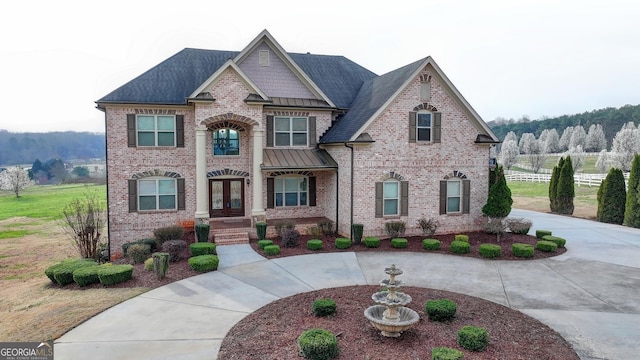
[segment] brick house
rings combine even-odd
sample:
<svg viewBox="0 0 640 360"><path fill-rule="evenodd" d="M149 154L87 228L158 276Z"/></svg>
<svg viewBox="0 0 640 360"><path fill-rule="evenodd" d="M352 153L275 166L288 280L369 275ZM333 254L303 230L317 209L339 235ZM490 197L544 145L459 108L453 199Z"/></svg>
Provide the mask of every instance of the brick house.
<svg viewBox="0 0 640 360"><path fill-rule="evenodd" d="M177 224L180 220L211 221L213 231L235 221L245 225L245 237L256 221L265 220L272 226L277 220L294 219L301 224L325 218L335 222L340 233L349 235L351 222L364 224L364 235L383 235L385 221L398 220L407 223L407 235L421 233L416 224L420 217L438 219L438 232L469 231L477 228L476 221L487 198L490 146L499 140L462 96L430 56L379 76L342 56L289 53L265 30L240 52L184 49L96 102L105 115L107 150L109 235L111 251L118 251L122 243L151 236L154 228Z"/></svg>

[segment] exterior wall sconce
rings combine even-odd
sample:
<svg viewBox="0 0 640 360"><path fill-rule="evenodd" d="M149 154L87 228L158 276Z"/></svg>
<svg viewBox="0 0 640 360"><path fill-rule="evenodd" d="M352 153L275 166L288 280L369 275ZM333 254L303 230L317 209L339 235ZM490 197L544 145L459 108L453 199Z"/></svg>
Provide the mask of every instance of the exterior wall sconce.
<svg viewBox="0 0 640 360"><path fill-rule="evenodd" d="M247 178L246 181L246 185L249 186L250 184L250 178Z"/></svg>

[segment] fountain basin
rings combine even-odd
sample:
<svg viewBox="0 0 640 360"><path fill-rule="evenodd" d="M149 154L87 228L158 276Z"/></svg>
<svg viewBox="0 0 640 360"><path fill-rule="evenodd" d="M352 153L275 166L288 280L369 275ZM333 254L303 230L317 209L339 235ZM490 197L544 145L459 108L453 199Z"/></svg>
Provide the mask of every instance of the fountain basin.
<svg viewBox="0 0 640 360"><path fill-rule="evenodd" d="M413 325L419 321L419 316L417 312L405 307L398 307L396 310L398 317L398 321L388 321L384 319L384 314L387 309L387 306L379 305L374 305L365 310L364 315L377 330L380 330L382 335L388 337L399 337L403 331L410 329Z"/></svg>
<svg viewBox="0 0 640 360"><path fill-rule="evenodd" d="M400 306L404 306L411 302L413 298L409 295L404 293L381 291L383 292L377 292L372 295L372 300L377 304L390 306L391 305Z"/></svg>

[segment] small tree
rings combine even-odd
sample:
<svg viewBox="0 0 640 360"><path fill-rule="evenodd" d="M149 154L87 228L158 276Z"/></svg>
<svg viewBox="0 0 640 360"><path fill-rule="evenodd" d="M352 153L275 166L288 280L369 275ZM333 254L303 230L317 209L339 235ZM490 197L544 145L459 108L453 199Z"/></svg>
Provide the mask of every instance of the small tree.
<svg viewBox="0 0 640 360"><path fill-rule="evenodd" d="M33 181L29 177L29 173L20 167L12 167L0 173L0 189L5 190L10 190L18 197L20 196L20 192L26 188L33 185Z"/></svg>
<svg viewBox="0 0 640 360"><path fill-rule="evenodd" d="M597 215L597 220L601 222L618 224L622 224L624 219L626 195L625 182L622 170L614 168L612 168L605 179L599 187L597 195L598 204Z"/></svg>
<svg viewBox="0 0 640 360"><path fill-rule="evenodd" d="M562 156L558 162L557 166L554 166L550 180L549 188L549 192L550 208L551 212L556 213L557 211L557 188L560 171L564 162L564 158Z"/></svg>
<svg viewBox="0 0 640 360"><path fill-rule="evenodd" d="M503 224L503 219L509 215L513 201L511 196L511 192L506 182L505 176L502 174L498 174L495 184L492 185L489 191L487 202L482 208L482 212L488 217L488 224ZM503 231L496 231L494 230L498 237L498 241L500 240L500 236Z"/></svg>
<svg viewBox="0 0 640 360"><path fill-rule="evenodd" d="M574 208L573 200L575 196L574 179L573 169L571 157L567 156L563 163L562 167L559 172L556 197L557 201L557 212L561 214L566 214L570 215L573 214Z"/></svg>
<svg viewBox="0 0 640 360"><path fill-rule="evenodd" d="M519 149L517 143L513 140L507 140L502 144L501 149L499 161L505 168L509 169L518 162Z"/></svg>
<svg viewBox="0 0 640 360"><path fill-rule="evenodd" d="M64 231L72 238L77 249L81 257L94 259L98 260L100 258L99 247L103 229L106 223L106 213L104 203L98 198L97 194L86 189L82 198L75 198L63 208L63 213L64 217L61 221L61 225Z"/></svg>
<svg viewBox="0 0 640 360"><path fill-rule="evenodd" d="M631 227L640 228L640 155L636 154L633 159L628 184L628 189L626 197L626 205L624 217L624 224Z"/></svg>

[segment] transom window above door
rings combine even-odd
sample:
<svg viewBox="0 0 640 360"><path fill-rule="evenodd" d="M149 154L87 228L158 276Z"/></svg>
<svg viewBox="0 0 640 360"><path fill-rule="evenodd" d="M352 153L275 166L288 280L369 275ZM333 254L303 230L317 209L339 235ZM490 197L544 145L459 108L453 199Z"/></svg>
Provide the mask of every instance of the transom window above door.
<svg viewBox="0 0 640 360"><path fill-rule="evenodd" d="M239 155L240 142L239 135L238 131L233 129L227 128L219 129L213 132L213 155Z"/></svg>
<svg viewBox="0 0 640 360"><path fill-rule="evenodd" d="M283 117L279 116L274 118L274 128L275 146L307 146L308 132L308 117Z"/></svg>
<svg viewBox="0 0 640 360"><path fill-rule="evenodd" d="M137 142L137 146L176 146L176 118L172 115L137 115L136 120Z"/></svg>

